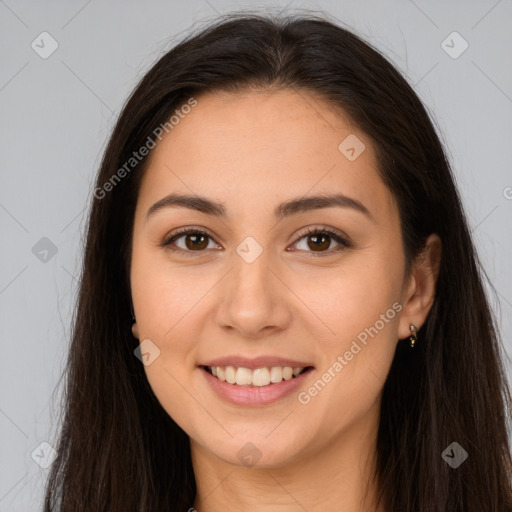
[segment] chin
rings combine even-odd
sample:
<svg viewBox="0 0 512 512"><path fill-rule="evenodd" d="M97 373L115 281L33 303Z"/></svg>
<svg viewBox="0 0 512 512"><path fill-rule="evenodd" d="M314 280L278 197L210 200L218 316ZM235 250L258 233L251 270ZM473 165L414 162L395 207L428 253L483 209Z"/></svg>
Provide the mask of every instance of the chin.
<svg viewBox="0 0 512 512"><path fill-rule="evenodd" d="M206 446L215 456L227 463L241 467L267 469L286 466L292 463L298 454L300 443L290 432L285 430L279 434L275 432L268 435L272 429L260 429L253 430L245 428L243 432L238 435L232 431L233 438L225 439L220 442L212 442L211 435L208 439ZM276 427L275 423L272 428Z"/></svg>

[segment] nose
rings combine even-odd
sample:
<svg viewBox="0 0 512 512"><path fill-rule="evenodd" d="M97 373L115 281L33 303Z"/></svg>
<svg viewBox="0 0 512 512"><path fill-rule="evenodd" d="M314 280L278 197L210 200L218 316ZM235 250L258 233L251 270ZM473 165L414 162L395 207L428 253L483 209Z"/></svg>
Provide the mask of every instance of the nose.
<svg viewBox="0 0 512 512"><path fill-rule="evenodd" d="M267 256L267 251L263 251L257 259L249 263L237 254L234 254L232 267L223 280L224 284L219 288L222 296L221 303L216 312L216 322L222 329L236 330L241 337L255 339L286 329L291 319L291 301L293 295L284 283L283 276L279 275L278 266L272 264Z"/></svg>

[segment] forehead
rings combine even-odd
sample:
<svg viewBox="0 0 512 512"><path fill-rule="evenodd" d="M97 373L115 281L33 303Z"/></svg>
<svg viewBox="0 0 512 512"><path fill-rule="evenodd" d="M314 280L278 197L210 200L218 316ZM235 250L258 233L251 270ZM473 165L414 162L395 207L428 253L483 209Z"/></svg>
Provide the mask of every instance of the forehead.
<svg viewBox="0 0 512 512"><path fill-rule="evenodd" d="M141 187L139 199L147 206L171 192L178 192L208 196L226 204L228 217L231 205L233 210L262 210L271 204L293 197L321 194L341 193L358 199L376 216L388 213L393 206L392 197L378 175L376 154L371 141L343 112L309 92L288 90L254 91L240 93L210 92L195 96L197 103L187 114L182 113L179 120L154 148Z"/></svg>

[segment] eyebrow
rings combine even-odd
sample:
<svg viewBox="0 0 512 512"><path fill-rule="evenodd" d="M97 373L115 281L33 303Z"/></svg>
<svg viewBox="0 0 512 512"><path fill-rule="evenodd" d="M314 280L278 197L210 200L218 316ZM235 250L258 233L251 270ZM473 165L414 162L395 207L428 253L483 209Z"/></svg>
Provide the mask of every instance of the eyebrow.
<svg viewBox="0 0 512 512"><path fill-rule="evenodd" d="M369 211L360 201L341 194L333 195L320 195L293 199L282 203L275 208L274 213L275 220L280 220L293 215L319 209L331 207L337 207L350 208L363 214L375 223L375 219ZM205 197L194 195L171 194L158 201L149 208L146 214L146 220L157 212L167 208L185 208L195 210L201 213L221 218L226 218L226 210L223 204L218 202L213 201Z"/></svg>

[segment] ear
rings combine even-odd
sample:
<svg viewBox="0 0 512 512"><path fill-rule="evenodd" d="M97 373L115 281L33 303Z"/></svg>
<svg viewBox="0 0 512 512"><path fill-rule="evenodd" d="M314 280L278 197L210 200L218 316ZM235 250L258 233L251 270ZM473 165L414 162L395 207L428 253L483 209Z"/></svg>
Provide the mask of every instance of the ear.
<svg viewBox="0 0 512 512"><path fill-rule="evenodd" d="M403 309L401 313L398 335L399 339L404 339L410 335L410 329L409 327L412 323L419 330L424 323L434 301L436 285L440 267L442 248L441 240L438 235L434 233L429 236L426 242L424 250L420 253L414 262L402 298Z"/></svg>
<svg viewBox="0 0 512 512"><path fill-rule="evenodd" d="M138 326L136 322L135 321L132 325L132 333L135 339L140 339L139 331Z"/></svg>

